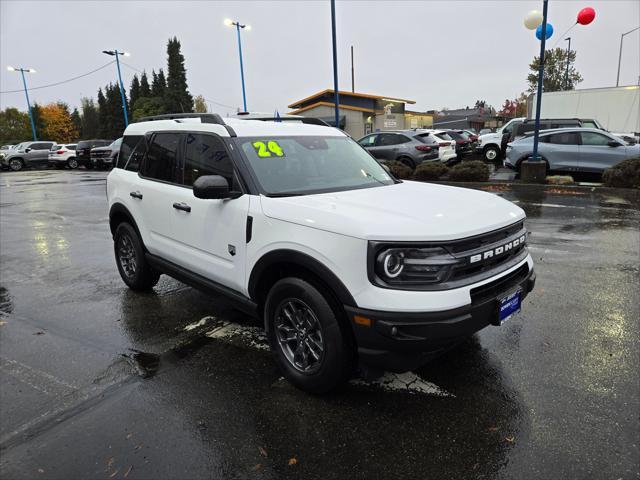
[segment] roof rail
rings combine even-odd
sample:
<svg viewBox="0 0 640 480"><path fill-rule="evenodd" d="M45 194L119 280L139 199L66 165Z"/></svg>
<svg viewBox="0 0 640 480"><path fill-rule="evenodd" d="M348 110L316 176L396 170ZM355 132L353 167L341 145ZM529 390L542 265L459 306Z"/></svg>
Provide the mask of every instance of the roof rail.
<svg viewBox="0 0 640 480"><path fill-rule="evenodd" d="M323 120L313 117L291 117L283 116L281 117L271 117L253 118L250 119L254 120L264 121L279 122L299 122L305 124L317 125L324 126L331 126Z"/></svg>
<svg viewBox="0 0 640 480"><path fill-rule="evenodd" d="M154 121L161 120L172 120L179 121L183 119L194 118L199 118L201 121L201 123L207 123L225 125L223 118L219 114L211 113L177 113L175 114L167 114L144 117L139 119L138 122Z"/></svg>

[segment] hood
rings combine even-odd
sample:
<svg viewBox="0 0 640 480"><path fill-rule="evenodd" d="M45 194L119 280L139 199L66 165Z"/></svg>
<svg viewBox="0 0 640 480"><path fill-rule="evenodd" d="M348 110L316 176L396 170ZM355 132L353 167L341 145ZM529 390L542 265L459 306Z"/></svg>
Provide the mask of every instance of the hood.
<svg viewBox="0 0 640 480"><path fill-rule="evenodd" d="M109 152L112 150L109 146L105 146L103 147L95 147L91 149L92 152L96 151L97 152Z"/></svg>
<svg viewBox="0 0 640 480"><path fill-rule="evenodd" d="M267 217L349 236L370 240L407 241L433 241L459 239L491 231L512 224L525 217L524 210L496 195L471 189L416 182L405 181L399 184L341 192L277 198L261 197L262 210Z"/></svg>
<svg viewBox="0 0 640 480"><path fill-rule="evenodd" d="M503 135L500 133L486 133L488 134L480 135L477 140L481 143L485 143L497 141L501 141Z"/></svg>

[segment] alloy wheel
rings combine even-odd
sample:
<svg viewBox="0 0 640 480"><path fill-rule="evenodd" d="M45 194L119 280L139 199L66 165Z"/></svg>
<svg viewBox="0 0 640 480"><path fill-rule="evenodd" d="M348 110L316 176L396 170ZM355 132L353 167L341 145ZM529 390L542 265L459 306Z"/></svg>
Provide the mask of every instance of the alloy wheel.
<svg viewBox="0 0 640 480"><path fill-rule="evenodd" d="M137 268L136 252L132 241L129 235L124 234L119 237L117 246L118 260L123 271L128 278L132 278L135 276Z"/></svg>
<svg viewBox="0 0 640 480"><path fill-rule="evenodd" d="M14 159L9 162L9 166L11 170L16 171L17 171L21 170L23 165L21 160L15 159Z"/></svg>
<svg viewBox="0 0 640 480"><path fill-rule="evenodd" d="M74 169L76 169L78 166L77 160L74 158L72 158L68 160L68 164L69 168Z"/></svg>
<svg viewBox="0 0 640 480"><path fill-rule="evenodd" d="M297 370L306 374L313 373L321 367L325 352L324 340L320 323L312 309L304 302L295 298L289 298L282 301L275 310L275 331L278 344L288 362Z"/></svg>

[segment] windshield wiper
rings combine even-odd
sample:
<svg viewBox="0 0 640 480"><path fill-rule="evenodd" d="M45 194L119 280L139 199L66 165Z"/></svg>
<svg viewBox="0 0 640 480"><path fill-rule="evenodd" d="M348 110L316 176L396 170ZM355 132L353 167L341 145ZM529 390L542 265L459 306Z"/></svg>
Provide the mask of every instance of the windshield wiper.
<svg viewBox="0 0 640 480"><path fill-rule="evenodd" d="M266 194L265 196L273 198L285 197L294 196L299 196L306 195L306 193L300 192L279 192L281 193L276 193Z"/></svg>

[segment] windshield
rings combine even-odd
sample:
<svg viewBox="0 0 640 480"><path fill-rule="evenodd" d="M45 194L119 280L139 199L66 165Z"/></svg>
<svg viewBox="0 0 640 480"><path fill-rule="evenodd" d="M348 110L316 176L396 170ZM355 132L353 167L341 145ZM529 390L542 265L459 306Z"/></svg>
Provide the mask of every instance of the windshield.
<svg viewBox="0 0 640 480"><path fill-rule="evenodd" d="M30 142L23 142L14 147L15 150L22 150L26 148L26 145Z"/></svg>
<svg viewBox="0 0 640 480"><path fill-rule="evenodd" d="M351 138L328 136L290 136L288 137L270 137L238 138L236 142L248 160L256 179L267 195L295 195L365 188L393 184L393 180L376 160Z"/></svg>
<svg viewBox="0 0 640 480"><path fill-rule="evenodd" d="M119 148L121 143L122 143L122 137L113 141L109 146L115 148Z"/></svg>

